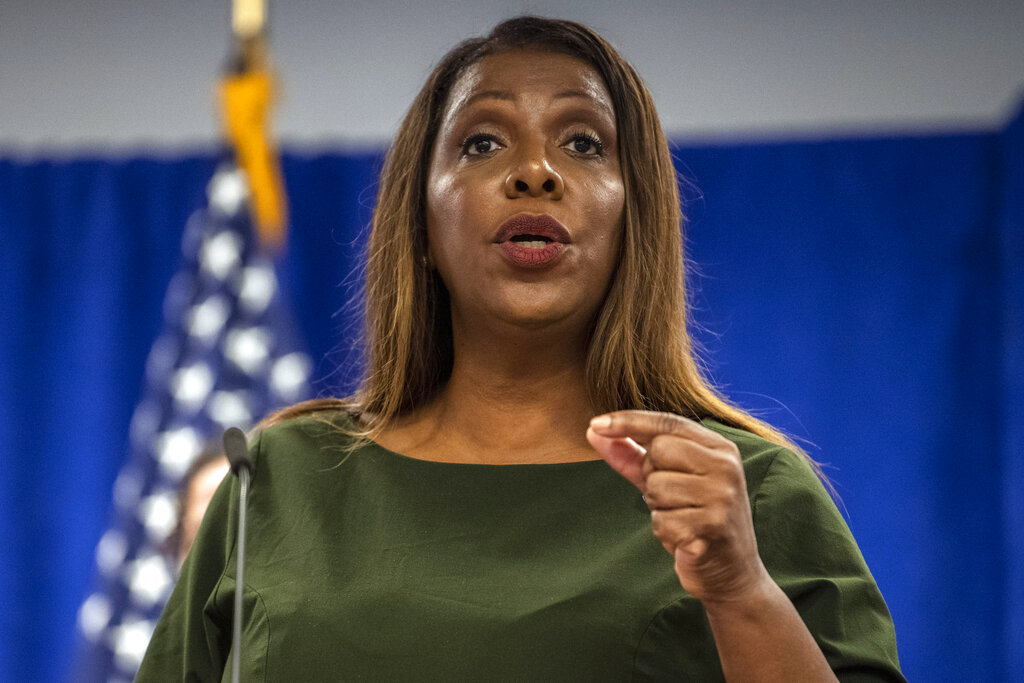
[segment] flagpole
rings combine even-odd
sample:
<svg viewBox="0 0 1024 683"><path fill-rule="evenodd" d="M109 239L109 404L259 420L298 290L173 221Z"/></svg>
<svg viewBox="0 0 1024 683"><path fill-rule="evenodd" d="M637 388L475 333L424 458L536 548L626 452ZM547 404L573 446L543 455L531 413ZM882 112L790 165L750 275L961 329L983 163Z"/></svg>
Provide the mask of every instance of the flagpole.
<svg viewBox="0 0 1024 683"><path fill-rule="evenodd" d="M269 74L264 28L266 19L266 0L232 0L232 30L234 34L234 54L221 87L225 123L234 148L236 161L246 174L250 190L249 197L250 209L261 244L279 245L283 238L283 217L272 209L283 206L283 201L271 202L269 214L267 193L282 195L279 168L273 163L278 157L270 145L264 124L272 86ZM241 680L241 662L246 521L250 472L248 467L236 467L231 468L238 475L240 483L238 530L232 635L231 682L237 683ZM228 440L226 432L224 439L227 453Z"/></svg>
<svg viewBox="0 0 1024 683"><path fill-rule="evenodd" d="M234 149L236 161L245 173L249 191L249 207L262 247L274 251L284 247L287 218L287 208L279 157L270 132L270 110L275 98L275 83L270 69L266 38L267 0L232 0L232 53L227 72L220 85L220 100L226 137Z"/></svg>
<svg viewBox="0 0 1024 683"><path fill-rule="evenodd" d="M233 41L231 59L228 71L228 75L239 75L266 68L266 48L265 33L267 0L232 0L231 24Z"/></svg>

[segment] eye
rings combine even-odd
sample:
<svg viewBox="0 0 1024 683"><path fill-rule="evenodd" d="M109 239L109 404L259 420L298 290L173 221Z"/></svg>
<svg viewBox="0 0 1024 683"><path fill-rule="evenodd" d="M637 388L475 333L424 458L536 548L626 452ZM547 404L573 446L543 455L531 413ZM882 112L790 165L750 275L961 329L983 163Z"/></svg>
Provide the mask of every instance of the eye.
<svg viewBox="0 0 1024 683"><path fill-rule="evenodd" d="M597 137L592 134L580 131L572 134L567 142L563 146L575 154L583 156L594 157L600 157L604 156L604 145Z"/></svg>
<svg viewBox="0 0 1024 683"><path fill-rule="evenodd" d="M481 156L493 153L502 147L496 137L490 134L481 133L472 135L463 142L462 147L462 154L466 156Z"/></svg>

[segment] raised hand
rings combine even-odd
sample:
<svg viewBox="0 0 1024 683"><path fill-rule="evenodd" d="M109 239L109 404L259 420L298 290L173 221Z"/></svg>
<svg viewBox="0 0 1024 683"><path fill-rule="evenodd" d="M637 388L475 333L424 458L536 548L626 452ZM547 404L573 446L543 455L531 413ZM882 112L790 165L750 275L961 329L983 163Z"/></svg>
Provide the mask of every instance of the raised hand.
<svg viewBox="0 0 1024 683"><path fill-rule="evenodd" d="M705 603L739 600L764 589L765 583L771 581L758 555L742 464L738 450L731 441L693 421L674 414L629 410L594 417L587 432L588 441L613 468L639 488L651 510L653 533L675 560L675 570L684 589Z"/></svg>

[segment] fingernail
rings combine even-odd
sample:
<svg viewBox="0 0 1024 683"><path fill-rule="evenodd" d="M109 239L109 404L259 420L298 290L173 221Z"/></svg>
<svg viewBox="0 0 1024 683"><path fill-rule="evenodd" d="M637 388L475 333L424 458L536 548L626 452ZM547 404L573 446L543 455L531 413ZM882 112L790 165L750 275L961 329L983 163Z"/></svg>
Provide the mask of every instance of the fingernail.
<svg viewBox="0 0 1024 683"><path fill-rule="evenodd" d="M593 418L590 422L590 427L597 429L607 429L611 424L611 418L606 415L602 415Z"/></svg>

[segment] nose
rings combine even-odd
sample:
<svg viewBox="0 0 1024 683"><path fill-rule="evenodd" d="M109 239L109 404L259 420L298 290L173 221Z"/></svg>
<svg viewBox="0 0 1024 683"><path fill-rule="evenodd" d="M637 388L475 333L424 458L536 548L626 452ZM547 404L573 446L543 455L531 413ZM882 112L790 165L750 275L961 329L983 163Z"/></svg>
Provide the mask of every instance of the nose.
<svg viewBox="0 0 1024 683"><path fill-rule="evenodd" d="M510 171L505 182L505 190L507 198L530 197L538 198L546 196L556 200L561 199L564 192L564 182L562 176L554 170L543 154L531 154L526 158L521 159Z"/></svg>

